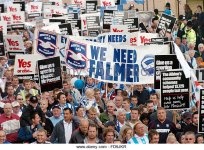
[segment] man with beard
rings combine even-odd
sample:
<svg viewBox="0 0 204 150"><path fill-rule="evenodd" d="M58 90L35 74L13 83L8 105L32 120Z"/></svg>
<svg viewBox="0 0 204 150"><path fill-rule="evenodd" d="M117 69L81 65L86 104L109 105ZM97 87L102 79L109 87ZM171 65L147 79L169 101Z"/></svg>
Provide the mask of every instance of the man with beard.
<svg viewBox="0 0 204 150"><path fill-rule="evenodd" d="M84 143L87 144L94 144L103 143L102 140L101 140L98 138L97 137L98 133L96 132L98 132L97 127L95 124L90 124L88 128L88 134L86 138L84 139Z"/></svg>

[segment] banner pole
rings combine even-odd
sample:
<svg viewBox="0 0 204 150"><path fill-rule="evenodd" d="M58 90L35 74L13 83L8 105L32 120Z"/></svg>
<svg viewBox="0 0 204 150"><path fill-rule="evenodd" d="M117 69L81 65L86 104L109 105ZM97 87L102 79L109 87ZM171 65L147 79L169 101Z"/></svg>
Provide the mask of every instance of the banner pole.
<svg viewBox="0 0 204 150"><path fill-rule="evenodd" d="M108 84L106 82L106 99L107 97L107 92Z"/></svg>

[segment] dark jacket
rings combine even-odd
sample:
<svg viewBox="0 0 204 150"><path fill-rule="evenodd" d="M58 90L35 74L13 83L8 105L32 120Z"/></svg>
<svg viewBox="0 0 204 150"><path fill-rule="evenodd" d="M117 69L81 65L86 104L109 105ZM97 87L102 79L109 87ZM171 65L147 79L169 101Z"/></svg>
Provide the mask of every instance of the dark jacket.
<svg viewBox="0 0 204 150"><path fill-rule="evenodd" d="M21 127L30 126L32 124L31 115L36 112L37 112L40 117L42 122L45 122L46 118L45 119L45 115L39 106L35 107L37 108L35 110L34 107L30 105L29 105L25 108L24 109L20 119L20 123Z"/></svg>
<svg viewBox="0 0 204 150"><path fill-rule="evenodd" d="M177 130L175 124L171 121L167 120L167 119L162 123L157 119L158 120L151 121L148 126L148 130L152 129L156 129L159 134L159 143L166 143L166 141L167 137L170 132L174 133L176 136Z"/></svg>
<svg viewBox="0 0 204 150"><path fill-rule="evenodd" d="M43 127L40 125L38 125L36 126L32 129L31 130L31 126L21 127L18 132L18 141L24 143L31 143L37 140L32 136L34 132L35 132L39 129Z"/></svg>
<svg viewBox="0 0 204 150"><path fill-rule="evenodd" d="M135 90L133 93L134 96L135 94L138 98L138 105L143 104L145 104L148 99L149 101L150 94L149 96L149 91L145 89L144 88L142 92Z"/></svg>
<svg viewBox="0 0 204 150"><path fill-rule="evenodd" d="M48 118L46 118L44 129L47 131L47 135L48 137L51 136L51 135L53 131L54 126L53 125L50 119Z"/></svg>
<svg viewBox="0 0 204 150"><path fill-rule="evenodd" d="M184 131L183 129L184 133L188 131L191 131L195 133L196 135L198 132L198 126L195 126L195 125L191 123L192 124L187 125L184 129Z"/></svg>
<svg viewBox="0 0 204 150"><path fill-rule="evenodd" d="M86 135L81 132L80 129L78 130L73 133L72 134L71 138L69 142L69 143L74 144L80 143L80 144L84 143L84 138L85 140Z"/></svg>
<svg viewBox="0 0 204 150"><path fill-rule="evenodd" d="M64 124L64 120L62 120L58 122L55 126L51 135L50 142L53 143L66 143L65 134ZM75 121L73 119L72 124L72 133L78 128L79 124Z"/></svg>

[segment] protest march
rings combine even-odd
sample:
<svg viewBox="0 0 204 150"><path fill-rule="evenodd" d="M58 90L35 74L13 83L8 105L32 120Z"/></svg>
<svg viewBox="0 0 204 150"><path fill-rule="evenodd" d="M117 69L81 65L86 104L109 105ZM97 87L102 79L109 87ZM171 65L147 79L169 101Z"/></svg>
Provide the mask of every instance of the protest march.
<svg viewBox="0 0 204 150"><path fill-rule="evenodd" d="M187 3L183 6L184 14L178 14L172 10L172 2L166 2L162 6L156 3L153 9L145 10L139 9L146 4L144 0L0 0L0 144L81 144L117 144L124 148L122 144L204 144L204 138L204 15L203 6L197 4L195 13Z"/></svg>

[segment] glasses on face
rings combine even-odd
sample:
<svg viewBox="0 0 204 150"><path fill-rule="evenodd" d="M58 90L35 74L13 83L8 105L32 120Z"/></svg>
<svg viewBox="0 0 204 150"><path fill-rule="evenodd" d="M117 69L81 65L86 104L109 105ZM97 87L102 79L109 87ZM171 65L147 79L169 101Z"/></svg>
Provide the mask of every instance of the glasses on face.
<svg viewBox="0 0 204 150"><path fill-rule="evenodd" d="M194 140L191 138L185 138L185 140Z"/></svg>
<svg viewBox="0 0 204 150"><path fill-rule="evenodd" d="M24 100L19 98L18 98L17 100Z"/></svg>

